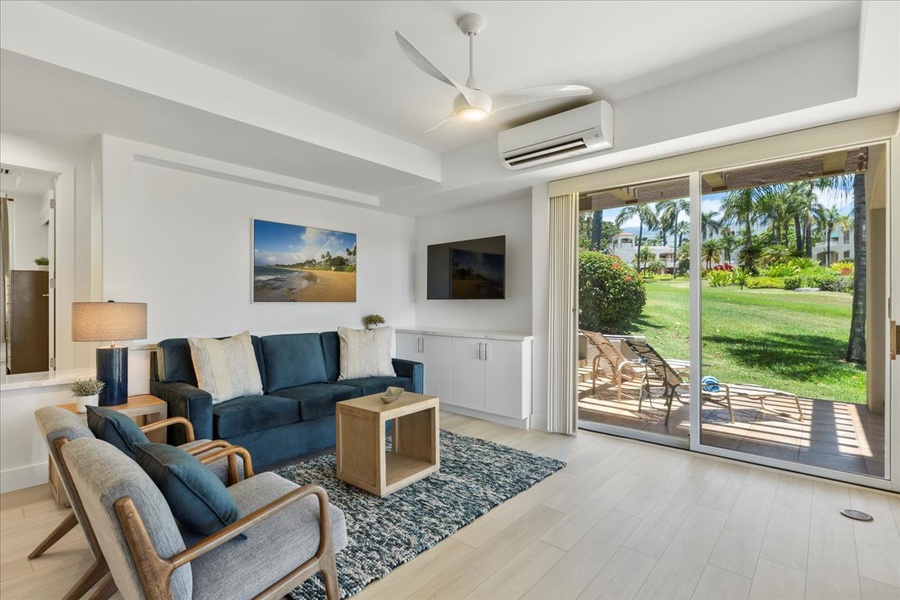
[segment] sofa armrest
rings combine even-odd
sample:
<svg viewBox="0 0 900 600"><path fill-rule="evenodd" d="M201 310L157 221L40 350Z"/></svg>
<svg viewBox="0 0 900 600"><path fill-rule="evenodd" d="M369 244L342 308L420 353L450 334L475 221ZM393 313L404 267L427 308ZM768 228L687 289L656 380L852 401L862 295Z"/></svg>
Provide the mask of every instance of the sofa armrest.
<svg viewBox="0 0 900 600"><path fill-rule="evenodd" d="M423 363L404 359L394 358L392 361L395 372L398 377L404 377L412 379L413 383L413 392L423 394L424 367Z"/></svg>
<svg viewBox="0 0 900 600"><path fill-rule="evenodd" d="M212 400L209 393L189 384L181 382L163 382L150 380L150 393L155 396L167 402L169 417L185 417L192 425L197 439L213 439L212 412ZM174 427L168 429L168 443L172 445L180 445L187 442L184 428Z"/></svg>

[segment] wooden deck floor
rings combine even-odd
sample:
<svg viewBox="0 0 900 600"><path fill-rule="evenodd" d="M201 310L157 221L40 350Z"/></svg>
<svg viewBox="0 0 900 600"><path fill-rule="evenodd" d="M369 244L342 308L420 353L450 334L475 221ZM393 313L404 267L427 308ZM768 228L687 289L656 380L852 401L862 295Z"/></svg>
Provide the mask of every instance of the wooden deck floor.
<svg viewBox="0 0 900 600"><path fill-rule="evenodd" d="M804 398L799 399L804 415L803 421L798 419L796 404L789 398L767 399L765 411L756 399L733 393L731 399L736 423L730 423L727 407L706 401L702 410L702 428L703 442L709 445L753 454L850 472L884 477L884 445L885 439L884 416L872 413L863 405ZM675 401L668 424L665 423L665 407L663 399L655 396L651 406L645 401L638 411L639 382L624 381L621 402L617 400L617 389L606 378L597 377L595 393L589 378L589 369L584 369L579 378L579 419L669 435L688 439L689 421L688 405Z"/></svg>

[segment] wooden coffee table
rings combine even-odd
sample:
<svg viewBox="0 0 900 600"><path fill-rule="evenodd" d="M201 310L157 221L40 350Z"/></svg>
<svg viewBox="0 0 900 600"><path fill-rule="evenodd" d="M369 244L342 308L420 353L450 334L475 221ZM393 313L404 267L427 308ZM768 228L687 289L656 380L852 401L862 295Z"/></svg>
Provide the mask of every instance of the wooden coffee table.
<svg viewBox="0 0 900 600"><path fill-rule="evenodd" d="M377 394L336 403L336 466L338 479L382 497L430 475L439 469L439 398L405 391L399 399L386 405ZM392 449L388 452L385 446L387 421L392 421Z"/></svg>

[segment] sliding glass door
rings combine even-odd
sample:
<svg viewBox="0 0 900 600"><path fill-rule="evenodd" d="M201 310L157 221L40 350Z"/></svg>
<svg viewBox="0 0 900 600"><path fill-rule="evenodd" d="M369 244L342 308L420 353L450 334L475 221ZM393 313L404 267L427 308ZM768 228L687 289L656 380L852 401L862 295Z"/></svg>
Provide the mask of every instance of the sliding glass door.
<svg viewBox="0 0 900 600"><path fill-rule="evenodd" d="M890 302L892 258L892 215L889 143L881 140L755 162L736 161L738 150L728 149L735 166L681 171L682 175L642 180L632 175L666 171L665 167L639 165L597 175L592 181L608 183L579 192L579 340L577 398L579 427L687 448L702 452L891 490L891 423L898 408L890 358ZM712 165L720 157L711 152L703 156ZM565 181L558 189L571 189L576 184ZM677 168L692 161L674 159Z"/></svg>
<svg viewBox="0 0 900 600"><path fill-rule="evenodd" d="M888 261L885 144L857 146L751 166L703 173L700 258L702 275L700 333L702 341L699 394L700 447L725 451L739 458L746 454L774 465L786 462L815 468L810 472L838 471L856 476L885 477L888 402L887 295Z"/></svg>

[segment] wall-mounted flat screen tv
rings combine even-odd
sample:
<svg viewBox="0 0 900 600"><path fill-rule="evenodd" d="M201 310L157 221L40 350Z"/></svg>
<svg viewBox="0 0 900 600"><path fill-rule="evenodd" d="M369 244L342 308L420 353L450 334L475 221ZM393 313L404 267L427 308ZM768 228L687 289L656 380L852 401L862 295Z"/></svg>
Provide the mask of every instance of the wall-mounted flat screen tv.
<svg viewBox="0 0 900 600"><path fill-rule="evenodd" d="M427 299L505 299L505 261L506 249L505 236L492 237L431 245L427 247Z"/></svg>

